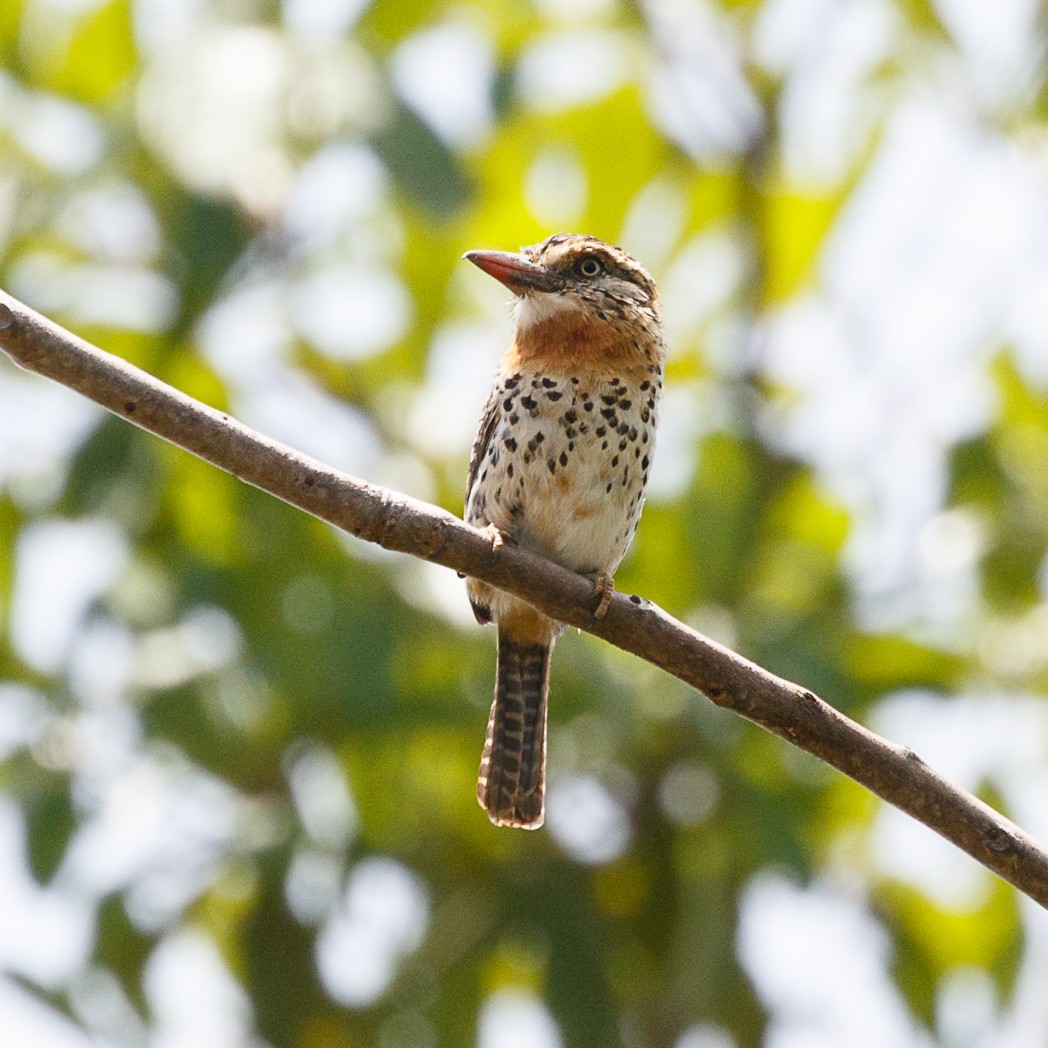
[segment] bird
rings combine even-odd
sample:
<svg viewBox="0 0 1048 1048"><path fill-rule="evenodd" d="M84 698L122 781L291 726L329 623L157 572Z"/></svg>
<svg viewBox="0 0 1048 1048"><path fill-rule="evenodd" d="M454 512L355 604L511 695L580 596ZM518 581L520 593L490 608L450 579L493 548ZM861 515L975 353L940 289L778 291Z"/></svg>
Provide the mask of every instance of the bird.
<svg viewBox="0 0 1048 1048"><path fill-rule="evenodd" d="M513 339L499 363L469 459L465 521L490 533L495 554L505 542L515 544L593 579L597 601L594 619L604 616L613 594L613 577L637 530L653 456L666 353L657 288L649 273L625 251L590 235L559 233L519 251L472 250L462 256L513 292ZM470 577L466 589L477 622L497 624L496 682L478 778L477 799L494 825L536 829L545 818L546 726L551 654L563 626L523 601Z"/></svg>

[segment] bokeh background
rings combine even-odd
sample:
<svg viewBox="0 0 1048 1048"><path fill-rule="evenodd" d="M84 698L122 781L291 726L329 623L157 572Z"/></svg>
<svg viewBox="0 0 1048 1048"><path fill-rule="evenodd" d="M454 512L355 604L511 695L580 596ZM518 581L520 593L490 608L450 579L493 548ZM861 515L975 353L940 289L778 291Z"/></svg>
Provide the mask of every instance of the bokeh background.
<svg viewBox="0 0 1048 1048"><path fill-rule="evenodd" d="M514 248L566 228L619 242L649 267L662 289L671 354L660 443L640 536L617 581L926 757L942 772L1048 840L1048 146L1044 8L1034 0L542 0L538 2L373 0L5 0L0 8L0 285L74 330L253 426L350 472L459 512L472 431L510 327L505 291L459 259L470 247ZM476 628L455 575L350 540L0 359L0 1035L6 1048L342 1048L575 1048L1043 1047L1048 1041L1048 916L950 846L835 773L619 651L572 632L560 642L553 669L548 828L532 835L490 828L472 795L494 673L493 635Z"/></svg>

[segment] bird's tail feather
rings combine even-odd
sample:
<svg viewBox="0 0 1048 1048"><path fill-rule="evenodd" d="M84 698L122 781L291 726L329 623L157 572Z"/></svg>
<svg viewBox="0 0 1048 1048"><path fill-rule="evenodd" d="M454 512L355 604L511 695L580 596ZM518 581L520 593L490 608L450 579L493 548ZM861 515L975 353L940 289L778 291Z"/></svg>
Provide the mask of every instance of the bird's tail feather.
<svg viewBox="0 0 1048 1048"><path fill-rule="evenodd" d="M500 629L495 694L491 709L477 787L478 800L496 825L536 828L542 825L544 817L546 722L550 659L553 643L520 644Z"/></svg>

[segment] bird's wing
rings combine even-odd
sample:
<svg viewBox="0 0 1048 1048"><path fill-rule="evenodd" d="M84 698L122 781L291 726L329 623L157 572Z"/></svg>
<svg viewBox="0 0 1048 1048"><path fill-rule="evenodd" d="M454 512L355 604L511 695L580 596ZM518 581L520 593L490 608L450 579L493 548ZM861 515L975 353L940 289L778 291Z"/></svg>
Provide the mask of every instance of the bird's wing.
<svg viewBox="0 0 1048 1048"><path fill-rule="evenodd" d="M492 438L499 418L499 404L498 389L493 389L482 413L471 452L467 476L466 493L466 502L467 506L479 473L480 467Z"/></svg>

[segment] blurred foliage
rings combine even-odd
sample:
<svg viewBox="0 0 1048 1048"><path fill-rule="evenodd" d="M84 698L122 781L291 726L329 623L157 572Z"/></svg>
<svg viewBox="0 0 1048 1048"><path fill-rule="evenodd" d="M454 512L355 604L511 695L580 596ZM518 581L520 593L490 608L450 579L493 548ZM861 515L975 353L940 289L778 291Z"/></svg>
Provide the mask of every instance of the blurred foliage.
<svg viewBox="0 0 1048 1048"><path fill-rule="evenodd" d="M938 445L940 494L904 542L931 545L957 584L936 614L923 610L920 568L881 579L857 568L857 550L885 507L848 495L851 480L784 439L776 424L807 396L761 356L778 313L822 288L827 247L860 191L898 97L961 53L938 3L885 1L891 43L856 73L847 147L833 177L804 178L796 170L796 76L758 43L782 30L783 2L545 4L219 0L209 3L8 1L0 6L0 282L60 322L215 406L371 479L460 511L470 427L508 327L499 290L459 264L464 249L528 244L564 226L625 243L663 286L671 341L663 474L618 582L865 721L894 696L1043 692L1047 685L1048 395L997 334L981 379L989 409ZM474 628L454 580L363 547L143 433L58 398L46 402L59 436L0 459L0 790L25 826L25 862L42 898L70 893L89 916L87 943L34 970L1 949L7 971L106 1046L193 1023L191 1000L173 1020L166 959L203 942L233 988L223 1008L239 1038L183 1042L318 1047L476 1044L490 1005L509 990L546 1009L566 1046L758 1046L778 1007L740 943L745 899L768 878L852 899L890 946L885 969L914 1024L936 1036L943 988L959 971L984 971L1003 1011L1025 963L1027 928L1012 890L982 874L958 902L930 894L875 842L883 809L863 791L633 660L586 638L566 636L553 663L550 826L532 835L491 829L472 796L494 666L492 637ZM111 525L124 552L78 606L68 564L57 576L29 552L53 522ZM1040 79L1023 97L977 115L996 135L1020 134L1046 96ZM26 433L43 434L33 385L3 364L0 379ZM1007 766L965 783L1007 810ZM855 472L880 458L872 440ZM53 624L59 651L37 641Z"/></svg>

